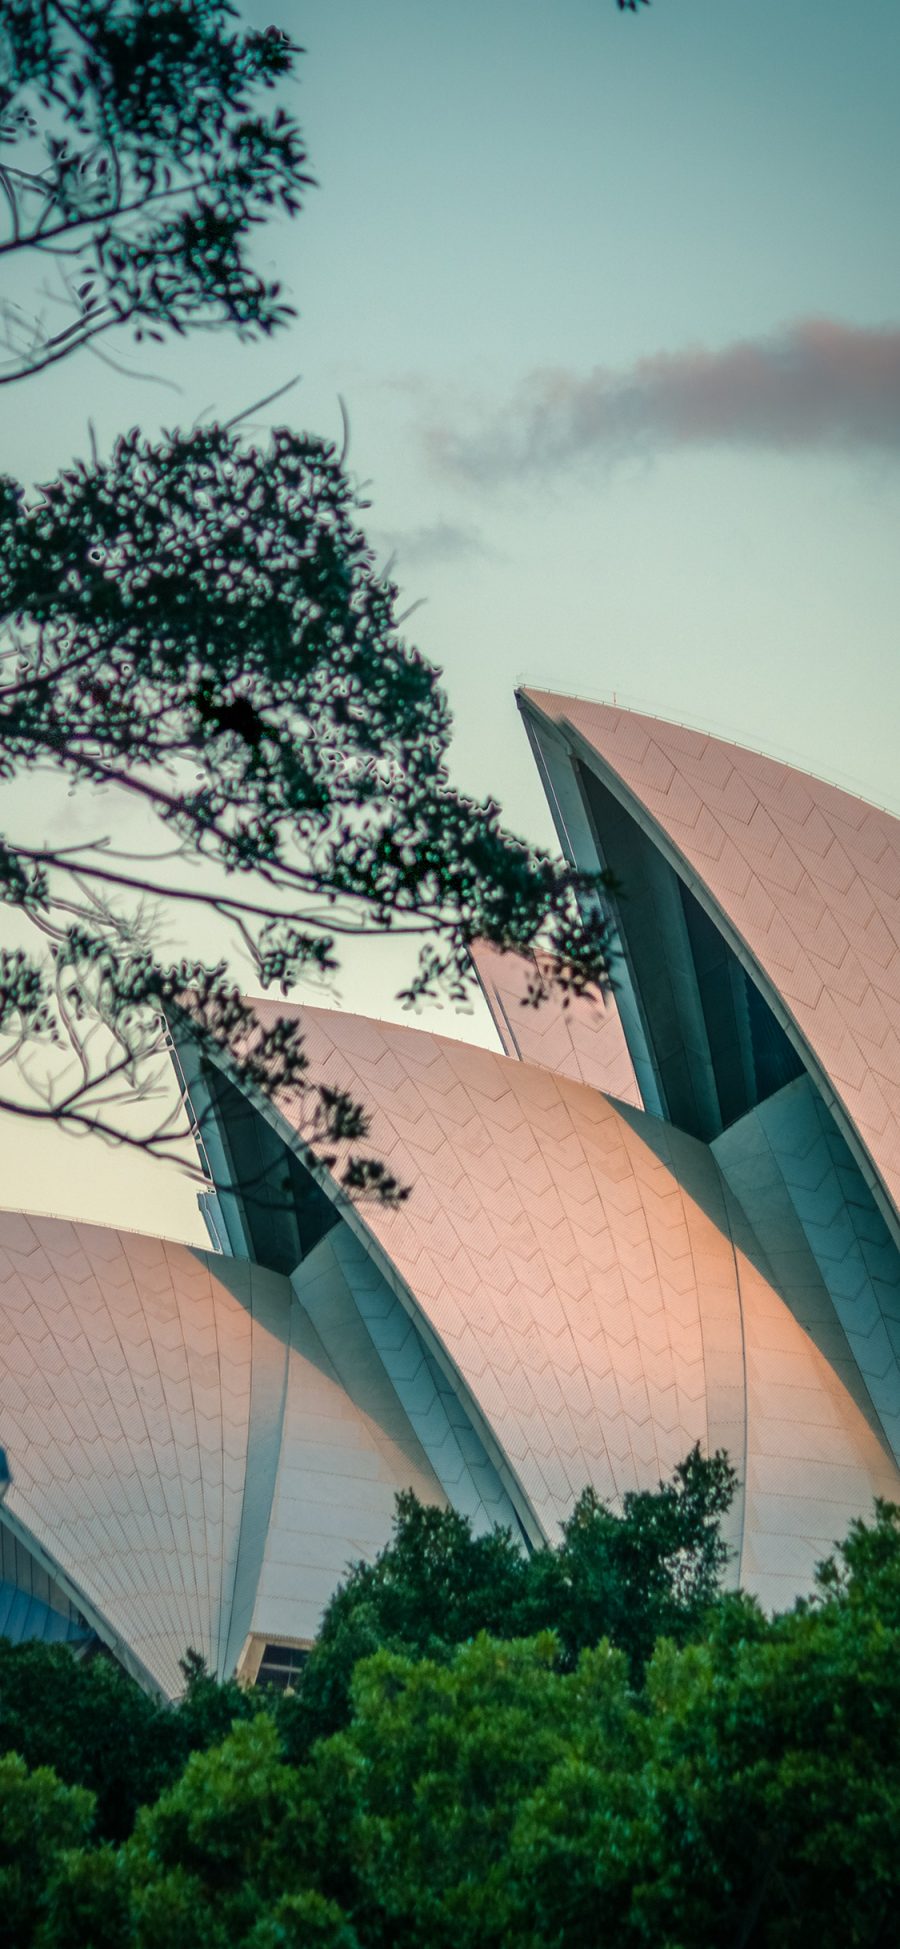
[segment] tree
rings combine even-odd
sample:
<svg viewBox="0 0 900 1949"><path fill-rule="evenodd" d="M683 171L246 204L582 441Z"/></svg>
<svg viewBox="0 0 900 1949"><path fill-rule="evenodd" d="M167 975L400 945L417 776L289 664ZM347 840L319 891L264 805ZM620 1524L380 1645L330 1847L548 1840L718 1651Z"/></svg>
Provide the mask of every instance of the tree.
<svg viewBox="0 0 900 1949"><path fill-rule="evenodd" d="M0 953L0 1060L14 1080L0 1107L169 1155L185 1135L179 1107L159 1112L166 1014L189 998L191 1031L231 1054L243 1081L266 1094L299 1096L302 1133L330 1159L341 1144L346 1190L397 1198L404 1190L376 1160L350 1148L367 1134L364 1109L310 1078L296 1020L262 1033L222 961L167 961L157 946L166 915L215 915L266 986L334 972L340 941L403 931L422 948L409 996L466 989L472 936L515 947L546 937L565 991L606 982L606 921L597 914L597 887L508 835L495 806L452 790L444 768L451 720L436 670L401 639L396 588L379 574L357 523L364 504L333 444L278 429L266 451L245 443L235 422L146 440L136 430L34 493L0 482L0 780L40 776L76 792L107 792L110 832L71 845L0 837L0 896L20 922L18 940ZM296 51L276 35L228 35L221 1L125 0L109 9L98 0L22 0L10 10L5 115L14 158L0 178L11 216L6 255L63 253L79 317L19 359L20 378L126 321L148 330L229 326L269 332L287 315L274 289L260 285L244 254L250 228L278 203L293 211L308 179L300 134L280 110L268 121L250 115L251 96L289 70ZM110 837L140 815L152 836L129 851ZM28 143L42 142L42 167L28 170L15 159Z"/></svg>
<svg viewBox="0 0 900 1949"><path fill-rule="evenodd" d="M179 1778L139 1817L133 1837L119 1851L82 1849L51 1868L45 1893L42 1949L81 1949L103 1929L102 1949L230 1949L356 1949L356 1936L338 1906L319 1891L315 1843L322 1833L307 1773L285 1765L275 1725L263 1714L237 1726L218 1747L191 1757Z"/></svg>
<svg viewBox="0 0 900 1949"><path fill-rule="evenodd" d="M130 1831L138 1805L155 1798L184 1758L170 1737L167 1710L150 1699L112 1662L101 1658L85 1664L76 1660L66 1647L37 1644L13 1645L0 1641L0 1751L14 1750L32 1767L52 1767L63 1782L89 1790L96 1805L99 1832L118 1840Z"/></svg>
<svg viewBox="0 0 900 1949"><path fill-rule="evenodd" d="M625 1660L606 1644L584 1653L573 1673L561 1673L552 1632L531 1640L501 1644L481 1634L446 1663L382 1653L360 1665L354 1681L351 1725L316 1749L309 1769L312 1789L331 1829L321 1871L324 1885L349 1913L363 1943L399 1949L498 1949L505 1943L554 1942L521 1926L509 1857L523 1809L562 1763L626 1767L640 1754L641 1726L629 1695Z"/></svg>
<svg viewBox="0 0 900 1949"><path fill-rule="evenodd" d="M602 1644L570 1665L553 1636L507 1646L481 1637L446 1659L409 1659L384 1651L356 1669L348 1727L315 1749L309 1767L325 1828L323 1891L341 1902L365 1945L580 1949L611 1941L620 1949L803 1949L812 1940L830 1949L893 1944L900 1882L895 1841L900 1795L900 1509L878 1505L873 1524L856 1523L837 1558L820 1569L815 1597L770 1620L744 1595L720 1596L688 1645L661 1637L639 1683L622 1655Z"/></svg>
<svg viewBox="0 0 900 1949"><path fill-rule="evenodd" d="M291 1700L254 1700L217 1746L192 1754L118 1847L92 1837L93 1795L15 1757L0 1762L3 1841L0 1875L9 1940L43 1949L242 1949L503 1949L592 1949L600 1941L625 1949L806 1949L888 1949L895 1941L900 1882L896 1845L900 1790L900 1509L879 1504L872 1524L856 1523L839 1554L820 1568L814 1597L771 1619L747 1596L720 1595L682 1645L662 1636L642 1672L606 1639L573 1657L553 1630L510 1642L480 1632L454 1647L430 1631L430 1650L382 1648L356 1665L342 1728L301 1751L292 1749ZM461 1629L474 1594L473 1566L489 1567L463 1532L409 1523L402 1576L384 1557L380 1582L386 1606L403 1605L433 1574ZM224 1727L200 1673L196 1725Z"/></svg>
<svg viewBox="0 0 900 1949"><path fill-rule="evenodd" d="M37 312L10 290L0 294L0 335L8 356L0 365L0 385L16 382L129 325L138 341L227 324L245 337L270 332L292 315L277 283L266 283L253 269L248 248L254 227L276 208L295 215L311 183L301 131L282 106L263 115L258 97L293 72L300 50L281 30L230 31L236 10L220 0L6 0L0 44L0 140L6 153L0 169L0 259L7 270L35 267L56 281L35 296ZM45 319L48 304L73 315L57 329ZM639 0L617 0L619 8L635 11Z"/></svg>
<svg viewBox="0 0 900 1949"><path fill-rule="evenodd" d="M246 1692L233 1682L220 1685L210 1678L196 1655L188 1654L184 1664L186 1690L176 1708L148 1697L122 1669L104 1655L85 1661L75 1659L66 1647L39 1643L11 1644L0 1639L0 1751L16 1751L31 1768L52 1767L63 1783L89 1790L93 1807L92 1833L106 1840L121 1841L131 1832L139 1806L151 1803L178 1778L190 1754L221 1741L236 1721L252 1716L262 1702L262 1695Z"/></svg>
<svg viewBox="0 0 900 1949"><path fill-rule="evenodd" d="M424 943L409 995L464 991L473 936L522 947L543 931L570 987L606 979L606 927L576 907L596 885L511 838L494 803L477 803L450 787L444 766L451 719L433 667L402 641L395 616L396 590L379 577L354 517L359 503L334 447L280 430L266 452L242 444L236 429L213 427L151 443L134 433L120 440L109 462L74 466L33 500L6 482L0 512L0 613L5 619L5 683L0 690L0 777L36 774L108 791L120 805L112 827L135 805L155 820L166 857L123 857L107 838L60 846L0 841L1 892L50 944L46 959L18 947L0 960L0 1022L8 1058L31 1052L24 1093L4 1095L1 1107L118 1137L163 1154L178 1138L172 1123L134 1129L134 1105L153 1100L161 1011L191 993L191 1022L235 1054L244 1077L269 1094L291 1087L305 1096L309 1138L353 1140L366 1132L363 1114L339 1095L308 1083L301 1033L289 1022L260 1035L222 965L166 963L155 950L159 907L190 906L229 922L253 957L259 981L287 987L309 973L334 969L338 941L398 931ZM352 1156L344 1174L349 1188L397 1193L392 1180ZM60 1046L76 1056L74 1076L53 1060ZM39 1072L32 1052L43 1047L50 1060ZM128 894L145 903L129 910L116 903Z"/></svg>
<svg viewBox="0 0 900 1949"><path fill-rule="evenodd" d="M253 269L247 251L253 228L277 206L293 215L310 183L301 131L281 107L264 116L256 98L291 72L300 51L282 32L229 32L233 8L217 0L9 0L4 10L0 75L0 188L6 221L0 254L5 269L52 271L57 281L46 297L75 316L56 330L9 293L0 298L0 325L9 358L0 367L0 385L34 374L115 330L130 325L137 339L227 324L243 334L268 333L291 314L275 284L267 284Z"/></svg>
<svg viewBox="0 0 900 1949"><path fill-rule="evenodd" d="M637 1682L659 1635L681 1644L698 1635L717 1596L728 1553L718 1528L735 1492L736 1475L722 1452L705 1459L696 1448L657 1491L625 1494L621 1515L609 1510L591 1489L581 1494L559 1544L525 1554L507 1530L475 1537L469 1519L452 1510L422 1505L411 1491L398 1496L393 1538L372 1564L358 1563L330 1601L295 1700L285 1705L282 1724L289 1751L299 1757L314 1739L345 1724L349 1711L353 1672L359 1660L383 1649L406 1655L449 1658L455 1648L483 1631L505 1640L553 1630L562 1667L573 1670L581 1652L607 1638L624 1653Z"/></svg>
<svg viewBox="0 0 900 1949"><path fill-rule="evenodd" d="M564 1656L571 1665L583 1649L606 1637L627 1655L632 1676L638 1681L659 1637L682 1645L699 1635L718 1596L730 1553L718 1526L734 1498L738 1477L723 1450L705 1458L697 1446L656 1491L627 1492L620 1517L607 1508L592 1489L584 1490L564 1527L562 1548L536 1554L528 1568L533 1593L531 1618L522 1619L526 1628L538 1629L538 1620L558 1632Z"/></svg>
<svg viewBox="0 0 900 1949"><path fill-rule="evenodd" d="M812 1940L828 1949L886 1946L896 1940L900 1878L894 1841L900 1806L900 1710L896 1597L900 1564L900 1510L879 1508L874 1526L856 1525L838 1566L824 1566L817 1598L769 1621L747 1597L730 1596L715 1610L707 1639L679 1651L662 1640L648 1668L644 1704L646 1743L639 1767L610 1760L587 1769L569 1756L523 1810L511 1849L509 1871L517 1887L518 1926L543 1941L584 1949L606 1939L631 1949L667 1941L692 1949L803 1949Z"/></svg>
<svg viewBox="0 0 900 1949"><path fill-rule="evenodd" d="M0 1927L4 1941L21 1949L28 1949L40 1918L46 1884L65 1852L84 1843L90 1830L93 1811L92 1795L82 1788L64 1787L50 1768L39 1768L31 1773L19 1755L9 1753L0 1758Z"/></svg>

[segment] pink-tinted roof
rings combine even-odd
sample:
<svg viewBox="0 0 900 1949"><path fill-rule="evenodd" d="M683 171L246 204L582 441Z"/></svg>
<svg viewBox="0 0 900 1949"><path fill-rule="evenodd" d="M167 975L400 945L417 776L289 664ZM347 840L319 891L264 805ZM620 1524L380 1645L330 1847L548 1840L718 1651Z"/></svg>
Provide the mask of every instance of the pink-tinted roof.
<svg viewBox="0 0 900 1949"><path fill-rule="evenodd" d="M246 1261L197 1252L183 1244L50 1218L0 1211L0 1423L13 1477L4 1510L29 1547L47 1554L69 1597L138 1676L174 1696L184 1685L178 1661L193 1647L220 1677L232 1671L249 1628L311 1637L347 1562L381 1547L389 1537L396 1491L412 1486L424 1497L441 1501L441 1487L398 1410L369 1412L343 1388L310 1319L294 1302L288 1279Z"/></svg>
<svg viewBox="0 0 900 1949"><path fill-rule="evenodd" d="M311 1072L351 1091L372 1113L370 1146L413 1191L398 1211L367 1203L347 1215L450 1363L542 1532L553 1538L586 1483L613 1500L633 1487L654 1487L694 1445L729 1450L746 1482L746 1522L739 1502L730 1539L749 1586L769 1602L787 1602L808 1585L813 1565L876 1494L895 1494L898 1474L842 1382L740 1244L729 1197L709 1147L574 1080L420 1030L317 1009L303 1010ZM283 1003L254 1003L263 1023L286 1011Z"/></svg>
<svg viewBox="0 0 900 1949"><path fill-rule="evenodd" d="M540 1531L552 1536L587 1482L611 1497L655 1481L708 1432L701 1310L695 1267L700 1254L714 1263L716 1284L735 1286L732 1247L620 1112L600 1093L543 1069L417 1029L319 1009L301 1009L311 1073L349 1091L372 1115L369 1147L412 1190L407 1202L394 1211L370 1202L357 1214L402 1280L518 1483ZM715 1166L703 1147L673 1131L676 1149L686 1145L715 1185ZM253 1006L263 1024L288 1012L283 1004L258 1001ZM278 1107L290 1123L294 1105L284 1097Z"/></svg>
<svg viewBox="0 0 900 1949"><path fill-rule="evenodd" d="M541 958L497 951L487 943L477 942L469 951L505 1053L587 1084L632 1105L642 1107L639 1091L614 997L611 993L602 1000L572 999L565 1008L555 992L543 983ZM545 989L540 1005L534 1008L526 999L536 981Z"/></svg>
<svg viewBox="0 0 900 1949"><path fill-rule="evenodd" d="M608 782L619 781L618 797L657 829L664 848L684 862L752 959L771 998L779 1002L811 1059L810 1069L834 1096L846 1130L869 1159L895 1213L900 1209L900 820L818 779L733 744L649 716L530 689L525 702L558 726L569 727L597 757Z"/></svg>
<svg viewBox="0 0 900 1949"><path fill-rule="evenodd" d="M79 1223L0 1212L0 1415L13 1478L6 1507L83 1597L88 1615L135 1655L143 1672L172 1694L180 1688L178 1661L193 1646L218 1670L238 1552L250 1409L251 1316L202 1257L185 1246Z"/></svg>

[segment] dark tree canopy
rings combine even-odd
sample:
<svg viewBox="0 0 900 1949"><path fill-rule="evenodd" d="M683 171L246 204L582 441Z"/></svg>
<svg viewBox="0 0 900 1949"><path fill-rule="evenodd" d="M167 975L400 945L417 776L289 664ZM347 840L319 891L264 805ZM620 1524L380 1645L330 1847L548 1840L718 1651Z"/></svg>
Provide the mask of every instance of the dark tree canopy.
<svg viewBox="0 0 900 1949"><path fill-rule="evenodd" d="M40 371L119 327L130 326L137 340L227 324L246 336L270 332L293 314L277 282L266 282L252 266L253 229L277 208L293 216L312 182L301 131L282 105L264 113L264 93L293 73L300 50L281 30L241 31L229 0L4 0L0 34L0 261L18 280L0 288L0 385ZM617 0L619 9L635 11L650 0Z"/></svg>
<svg viewBox="0 0 900 1949"><path fill-rule="evenodd" d="M436 670L398 632L395 588L379 576L357 521L359 499L333 446L280 429L264 451L244 444L237 428L212 427L151 442L134 432L119 440L110 460L75 465L34 496L5 481L0 488L0 778L41 774L108 794L102 816L114 835L133 807L153 817L160 839L137 859L104 836L67 847L0 840L2 893L50 942L49 960L19 949L0 960L0 1027L7 1053L66 1045L78 1061L62 1080L40 1082L28 1113L112 1132L123 1127L112 1112L124 1083L133 1109L145 1058L158 1046L160 1009L192 990L195 1021L237 1056L248 1079L267 1091L308 1081L297 1025L257 1038L224 967L165 963L155 949L158 905L193 906L231 924L264 985L334 969L340 940L404 931L412 937L410 996L465 990L470 939L523 947L540 934L559 963L561 980L576 990L606 977L604 920L578 906L595 885L510 836L494 803L474 801L449 786L445 764L451 719ZM364 1135L364 1121L347 1102L310 1088L308 1132L314 1139ZM98 1017L109 1031L102 1060L88 1040ZM143 1140L165 1150L173 1130L151 1130Z"/></svg>
<svg viewBox="0 0 900 1949"><path fill-rule="evenodd" d="M637 1680L660 1634L680 1644L697 1635L716 1596L729 1554L718 1527L733 1498L737 1478L724 1452L705 1458L696 1447L668 1481L652 1491L626 1493L621 1514L613 1513L590 1488L582 1492L565 1527L560 1545L524 1552L507 1530L474 1536L469 1520L455 1511L420 1504L412 1491L399 1497L393 1539L372 1564L358 1563L329 1604L297 1698L296 1725L301 1738L336 1729L348 1714L352 1671L359 1658L384 1648L418 1656L444 1657L482 1631L503 1638L529 1637L546 1630L555 1632L562 1666L572 1668L583 1650L606 1637L624 1654Z"/></svg>
<svg viewBox="0 0 900 1949"><path fill-rule="evenodd" d="M301 133L282 106L264 114L260 96L291 72L299 50L280 31L235 32L236 10L218 0L6 0L0 27L0 214L0 324L6 357L0 360L0 384L34 374L113 329L129 325L137 338L227 324L244 334L267 333L291 315L276 283L266 283L254 269L249 248L255 226L276 208L294 214L310 181ZM53 274L48 301L68 314L59 328L29 289L47 270Z"/></svg>
<svg viewBox="0 0 900 1949"><path fill-rule="evenodd" d="M65 1784L87 1788L96 1796L95 1832L117 1841L131 1831L138 1807L151 1801L178 1776L189 1755L221 1742L236 1721L264 1709L276 1712L286 1751L304 1761L316 1739L348 1723L353 1672L358 1661L381 1651L448 1662L456 1648L486 1631L499 1640L555 1632L560 1669L574 1669L583 1650L608 1637L625 1655L638 1683L658 1635L682 1644L701 1636L728 1556L718 1528L734 1489L734 1474L723 1454L705 1459L696 1449L657 1491L627 1496L619 1516L588 1491L578 1500L559 1547L527 1552L503 1529L475 1536L467 1517L420 1502L411 1491L398 1496L393 1538L373 1562L355 1564L326 1609L318 1640L294 1694L276 1695L210 1679L196 1653L185 1650L185 1694L174 1709L149 1697L108 1657L80 1663L65 1646L0 1643L0 1751L15 1750L33 1767L53 1766Z"/></svg>
<svg viewBox="0 0 900 1949"><path fill-rule="evenodd" d="M881 1504L819 1572L813 1596L771 1619L746 1595L718 1593L635 1665L605 1637L565 1652L548 1603L546 1627L523 1639L478 1630L476 1619L517 1603L509 1568L519 1557L507 1538L474 1539L464 1522L405 1504L394 1541L367 1575L347 1583L358 1613L368 1604L368 1646L343 1688L338 1730L299 1737L303 1690L294 1698L216 1686L192 1660L186 1698L177 1708L155 1707L118 1675L63 1661L69 1654L43 1647L0 1648L0 1745L15 1738L23 1753L0 1757L0 1881L4 1938L29 1949L427 1949L661 1949L893 1949L900 1893L900 1509ZM693 1457L667 1489L608 1523L663 1544L677 1509L687 1543L688 1584L669 1579L684 1608L695 1569L713 1560L689 1541L702 1502L712 1532L727 1473ZM558 1555L570 1561L574 1534L602 1559L596 1509L586 1500ZM638 1588L636 1607L656 1600Z"/></svg>
<svg viewBox="0 0 900 1949"><path fill-rule="evenodd" d="M164 1013L187 1001L193 1031L233 1055L242 1079L265 1093L300 1092L302 1134L321 1150L365 1139L365 1110L310 1078L297 1021L259 1031L229 969L238 948L263 986L334 973L341 941L401 932L412 936L409 998L466 988L468 943L478 934L500 946L546 945L566 992L606 981L606 926L592 885L506 833L497 806L452 790L445 767L451 719L437 671L400 636L394 585L379 574L358 522L365 505L332 444L280 428L265 450L248 445L235 422L147 439L136 430L34 491L0 480L0 783L45 777L51 813L66 788L98 822L94 837L56 845L35 830L32 781L27 826L0 834L0 892L15 925L0 958L0 1065L7 1065L0 1107L167 1154L182 1141L186 1123L163 1085ZM262 116L258 96L290 73L298 50L277 32L238 32L220 0L10 0L0 32L0 202L8 223L0 254L9 266L56 265L75 320L60 331L20 330L18 301L4 313L13 358L6 379L31 375L119 324L150 332L223 327L270 332L289 316L276 287L260 282L249 256L254 228L276 208L294 212L310 179L299 130L281 106ZM161 945L176 916L214 915L222 957L167 959ZM402 1193L376 1159L345 1149L344 1185L354 1192Z"/></svg>

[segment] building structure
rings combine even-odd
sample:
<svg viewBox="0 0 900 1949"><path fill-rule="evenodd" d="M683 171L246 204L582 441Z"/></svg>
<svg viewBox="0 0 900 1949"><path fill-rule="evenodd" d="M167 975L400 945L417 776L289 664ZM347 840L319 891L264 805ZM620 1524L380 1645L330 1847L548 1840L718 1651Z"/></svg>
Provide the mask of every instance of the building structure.
<svg viewBox="0 0 900 1949"><path fill-rule="evenodd" d="M350 1203L304 1146L297 1103L256 1101L184 1035L179 1054L205 1135L211 1251L44 1218L0 1217L0 1411L13 1477L0 1518L0 1631L106 1644L146 1685L172 1695L189 1645L215 1670L287 1681L347 1563L386 1541L399 1488L512 1529L526 1546L552 1539L586 1483L613 1502L666 1476L694 1444L728 1449L741 1478L728 1532L732 1577L777 1607L809 1587L815 1564L877 1495L900 1497L900 822L832 787L718 740L611 708L529 691L519 700L565 850L580 867L609 866L626 891L617 911L616 997L603 1006L522 1003L539 968L477 948L474 960L504 1053L334 1011L302 1009L312 1070L368 1104L373 1148L413 1191L399 1208ZM263 1021L285 1007L260 1001Z"/></svg>

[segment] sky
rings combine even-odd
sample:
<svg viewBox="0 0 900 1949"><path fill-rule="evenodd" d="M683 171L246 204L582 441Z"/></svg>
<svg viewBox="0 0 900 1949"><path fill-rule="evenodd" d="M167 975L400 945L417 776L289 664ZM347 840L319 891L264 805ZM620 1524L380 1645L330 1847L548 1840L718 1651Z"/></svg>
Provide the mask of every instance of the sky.
<svg viewBox="0 0 900 1949"><path fill-rule="evenodd" d="M607 0L460 0L450 9L402 0L253 0L248 17L285 26L307 49L287 104L300 115L318 184L299 219L267 228L258 252L299 308L294 326L259 348L220 338L153 349L107 342L121 372L87 355L2 395L4 470L38 481L87 448L89 417L102 447L128 426L188 425L204 410L226 418L299 374L299 383L267 417L337 437L342 396L350 416L352 467L368 484L368 532L416 609L407 631L442 669L455 715L453 777L467 789L500 797L510 823L537 843L552 844L552 829L512 696L518 682L605 699L698 726L792 761L900 813L898 600L900 577L900 259L896 246L900 8L895 0L661 0L631 16ZM6 1128L1 1199L200 1238L191 1189L154 1166ZM396 962L367 960L341 980L342 1005L395 1014ZM485 1034L483 1021L423 1017L444 1032Z"/></svg>

